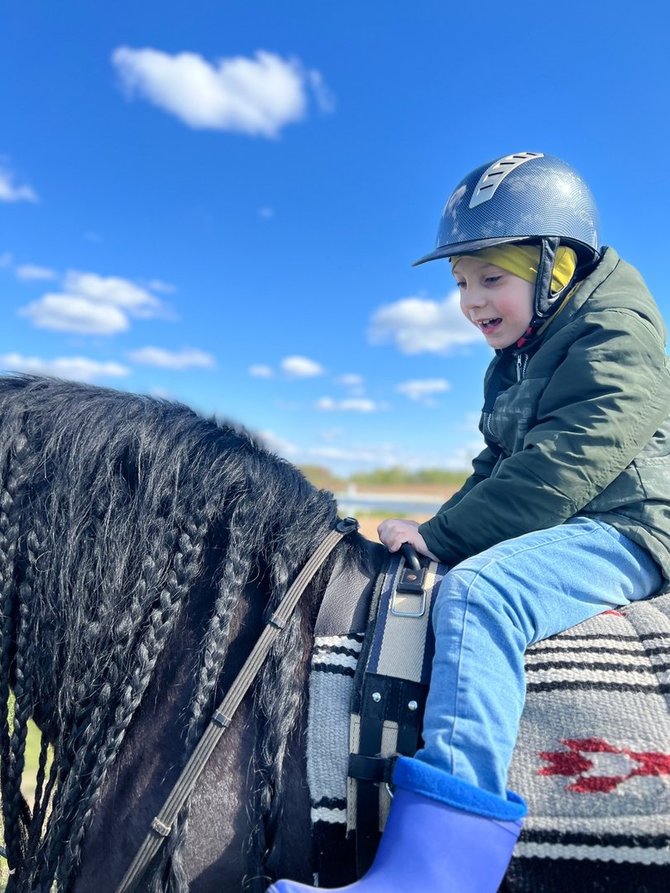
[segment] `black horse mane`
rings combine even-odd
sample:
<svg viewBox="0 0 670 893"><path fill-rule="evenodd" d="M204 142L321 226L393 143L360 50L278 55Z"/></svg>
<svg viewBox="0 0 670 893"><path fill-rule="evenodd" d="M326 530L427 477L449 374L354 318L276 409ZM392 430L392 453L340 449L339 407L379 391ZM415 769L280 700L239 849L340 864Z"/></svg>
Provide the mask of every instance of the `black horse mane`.
<svg viewBox="0 0 670 893"><path fill-rule="evenodd" d="M337 516L333 495L315 489L296 468L272 454L241 428L201 417L182 404L46 378L10 376L0 378L0 613L2 621L0 671L0 770L6 845L12 873L8 890L67 889L76 871L84 837L105 780L163 654L169 652L184 607L197 587L209 586L212 594L194 674L195 684L184 734L184 759L191 752L210 716L229 643L232 614L252 582L262 580L268 607L274 606ZM308 604L285 631L256 692L256 708L265 720L255 759L261 778L259 805L262 826L271 828L289 730L297 720L301 696L298 667L311 608ZM187 890L179 853L187 819L182 818L148 889ZM43 733L35 804L31 811L21 794L28 721L33 716ZM267 851L271 844L266 835L257 848ZM8 709L11 686L14 694L13 716Z"/></svg>

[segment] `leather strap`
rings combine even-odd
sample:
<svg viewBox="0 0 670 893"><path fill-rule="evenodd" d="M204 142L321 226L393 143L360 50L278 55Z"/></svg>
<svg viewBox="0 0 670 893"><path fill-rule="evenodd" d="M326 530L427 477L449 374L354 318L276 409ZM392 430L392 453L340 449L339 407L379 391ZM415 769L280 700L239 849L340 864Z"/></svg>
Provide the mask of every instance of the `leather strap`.
<svg viewBox="0 0 670 893"><path fill-rule="evenodd" d="M348 829L355 832L357 876L362 878L373 861L388 808L389 797L384 782L388 782L397 754L412 756L420 745L420 734L433 650L433 641L430 614L432 602L447 568L429 560L393 555L386 571L378 602L374 607L374 623L369 627L366 645L360 663L364 667L359 695L354 702L349 768Z"/></svg>
<svg viewBox="0 0 670 893"><path fill-rule="evenodd" d="M339 521L334 529L330 531L306 563L269 620L241 670L220 705L214 713L206 730L185 766L159 814L152 820L150 829L115 893L131 893L170 832L179 813L192 792L198 779L205 767L222 735L231 722L234 714L257 675L279 632L285 627L308 584L340 539L358 529L358 522L351 517Z"/></svg>

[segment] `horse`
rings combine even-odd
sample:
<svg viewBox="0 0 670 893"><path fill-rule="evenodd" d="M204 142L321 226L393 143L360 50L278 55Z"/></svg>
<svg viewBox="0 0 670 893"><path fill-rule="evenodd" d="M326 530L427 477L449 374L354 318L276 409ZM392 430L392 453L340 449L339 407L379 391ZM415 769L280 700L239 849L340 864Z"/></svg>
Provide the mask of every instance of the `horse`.
<svg viewBox="0 0 670 893"><path fill-rule="evenodd" d="M0 377L0 779L5 845L10 871L7 892L47 891L113 893L225 693L297 574L339 520L334 495L312 486L297 468L274 454L241 425L202 416L180 403L93 386L25 375ZM354 533L344 537L314 577L287 625L278 635L248 696L244 699L138 888L153 893L260 893L278 876L313 882L311 803L305 768L309 671L315 621L329 579L342 568L356 568L363 579L374 579L387 561L385 550ZM618 869L611 859L580 874L581 855L549 859L532 857L515 861L502 888L510 893L562 889L567 862L575 868L572 889L648 892L665 889L670 860L662 856ZM29 807L21 793L28 722L32 718L42 734L34 803ZM647 774L658 787L655 795L670 797L661 751ZM663 730L670 728L667 692L661 685L656 711ZM670 843L668 823L656 837ZM344 866L353 881L354 864Z"/></svg>

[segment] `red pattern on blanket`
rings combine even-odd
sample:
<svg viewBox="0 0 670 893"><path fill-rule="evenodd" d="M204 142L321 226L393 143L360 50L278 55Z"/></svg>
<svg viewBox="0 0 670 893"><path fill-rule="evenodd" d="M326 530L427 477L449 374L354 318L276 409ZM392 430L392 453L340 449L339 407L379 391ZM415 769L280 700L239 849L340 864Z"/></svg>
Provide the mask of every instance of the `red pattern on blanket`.
<svg viewBox="0 0 670 893"><path fill-rule="evenodd" d="M566 786L565 790L580 793L609 793L629 779L638 776L655 776L670 775L670 754L658 752L639 752L623 747L617 747L600 738L587 738L583 739L562 739L560 743L568 747L567 751L542 752L538 755L551 764L540 769L538 775L560 775L568 777L574 776L576 780ZM627 772L619 774L605 774L597 759L587 757L586 754L609 754L618 755L633 763Z"/></svg>

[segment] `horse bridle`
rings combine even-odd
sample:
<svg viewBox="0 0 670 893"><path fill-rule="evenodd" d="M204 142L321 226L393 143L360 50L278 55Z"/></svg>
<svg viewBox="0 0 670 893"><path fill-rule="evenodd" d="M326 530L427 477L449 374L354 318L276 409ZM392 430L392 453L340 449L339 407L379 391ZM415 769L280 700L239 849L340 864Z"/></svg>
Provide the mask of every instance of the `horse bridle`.
<svg viewBox="0 0 670 893"><path fill-rule="evenodd" d="M150 829L118 887L115 893L131 893L168 836L180 811L191 794L199 778L221 737L230 724L234 714L258 673L277 635L285 627L309 583L340 540L358 529L357 519L347 517L339 520L310 557L267 622L259 638L223 700L211 717L210 722L167 798L160 812L151 822Z"/></svg>

